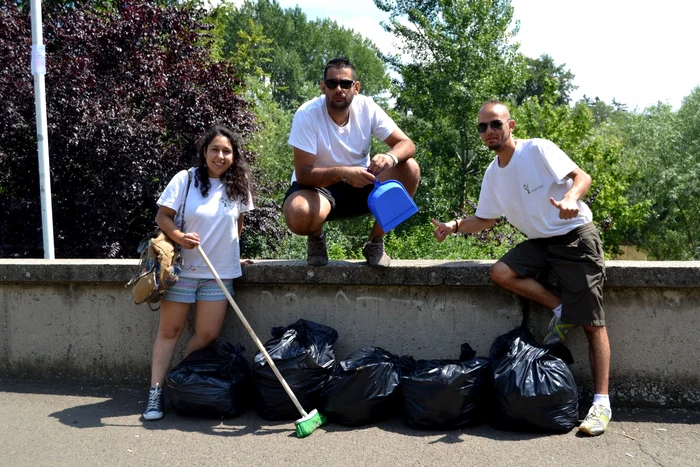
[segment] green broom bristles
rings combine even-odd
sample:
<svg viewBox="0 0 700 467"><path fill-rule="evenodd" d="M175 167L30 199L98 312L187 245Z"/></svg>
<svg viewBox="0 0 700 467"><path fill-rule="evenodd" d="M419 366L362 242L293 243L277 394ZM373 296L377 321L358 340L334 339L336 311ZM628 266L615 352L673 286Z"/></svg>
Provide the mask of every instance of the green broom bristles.
<svg viewBox="0 0 700 467"><path fill-rule="evenodd" d="M295 420L296 431L296 435L299 439L307 436L311 434L317 428L326 423L327 419L324 415L321 414L315 409L310 412L304 417L296 421Z"/></svg>

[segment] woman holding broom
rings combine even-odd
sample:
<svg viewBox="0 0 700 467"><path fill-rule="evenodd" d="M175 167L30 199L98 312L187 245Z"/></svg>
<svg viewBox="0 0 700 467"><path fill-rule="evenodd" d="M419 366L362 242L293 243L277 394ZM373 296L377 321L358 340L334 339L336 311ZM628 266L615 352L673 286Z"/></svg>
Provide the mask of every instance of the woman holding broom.
<svg viewBox="0 0 700 467"><path fill-rule="evenodd" d="M179 339L183 331L191 305L195 303L195 332L188 342L186 355L210 345L219 335L223 325L227 304L226 297L215 280L212 272L195 248L201 244L208 257L214 258L213 266L219 274L229 293L233 294L233 279L242 276L242 265L251 261L240 259L239 239L243 228L243 213L253 209L253 181L251 169L242 154L242 141L239 135L225 125L218 125L209 129L197 142L199 165L180 172L173 177L157 201L159 208L155 222L172 241L182 246L183 267L178 281L166 294L161 302L158 333L153 346L151 381L147 406L143 414L144 420L157 420L163 417L163 385ZM185 225L179 228L175 221L176 210L183 204L183 193L187 193L184 213ZM183 188L190 178L187 172L192 173L190 191Z"/></svg>

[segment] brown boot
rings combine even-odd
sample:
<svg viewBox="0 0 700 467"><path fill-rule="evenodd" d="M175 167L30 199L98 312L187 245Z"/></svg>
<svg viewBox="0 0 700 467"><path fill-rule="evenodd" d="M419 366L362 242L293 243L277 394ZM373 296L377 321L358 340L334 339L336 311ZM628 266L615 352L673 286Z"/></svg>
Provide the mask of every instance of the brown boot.
<svg viewBox="0 0 700 467"><path fill-rule="evenodd" d="M363 256L367 259L368 265L376 267L389 267L392 259L386 254L382 237L376 237L364 244L362 251Z"/></svg>
<svg viewBox="0 0 700 467"><path fill-rule="evenodd" d="M326 244L325 232L322 236L315 240L312 240L310 236L307 240L307 262L309 266L325 266L328 262L328 256Z"/></svg>

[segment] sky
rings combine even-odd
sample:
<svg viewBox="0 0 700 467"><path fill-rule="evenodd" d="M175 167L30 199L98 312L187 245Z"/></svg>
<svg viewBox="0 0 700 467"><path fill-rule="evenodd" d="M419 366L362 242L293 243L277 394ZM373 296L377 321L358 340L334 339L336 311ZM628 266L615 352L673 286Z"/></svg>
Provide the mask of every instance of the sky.
<svg viewBox="0 0 700 467"><path fill-rule="evenodd" d="M626 0L512 0L515 18L520 21L520 31L516 38L520 45L520 52L534 58L548 53L557 65L563 65L575 75L573 83L579 88L570 96L576 101L584 96L597 97L610 104L613 99L626 105L629 110L641 110L660 101L678 109L684 97L700 84L700 41L696 33L700 16L700 0L667 0L663 2L645 2ZM396 51L392 44L394 38L380 27L380 21L388 19L388 15L377 8L371 0L357 0L336 2L325 0L277 0L282 8L300 7L310 20L320 17L328 17L370 39L383 51ZM237 5L242 0L233 0Z"/></svg>

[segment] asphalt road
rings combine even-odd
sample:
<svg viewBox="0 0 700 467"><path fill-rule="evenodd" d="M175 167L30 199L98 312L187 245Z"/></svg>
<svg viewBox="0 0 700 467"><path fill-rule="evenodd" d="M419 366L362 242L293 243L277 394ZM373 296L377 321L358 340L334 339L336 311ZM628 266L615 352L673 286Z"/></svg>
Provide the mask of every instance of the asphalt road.
<svg viewBox="0 0 700 467"><path fill-rule="evenodd" d="M700 466L700 412L677 409L652 409L614 408L613 419L606 434L593 438L578 435L576 429L566 434L548 435L499 431L486 424L456 431L423 431L408 427L399 418L360 428L349 428L329 423L319 428L308 438L296 439L292 422L267 422L252 409L238 418L219 420L180 417L169 410L161 421L145 422L140 415L146 400L146 388L83 385L79 383L14 381L0 378L0 466L142 466L171 465L203 466L216 465L247 466L448 466L454 465L495 466L612 466L629 465Z"/></svg>

